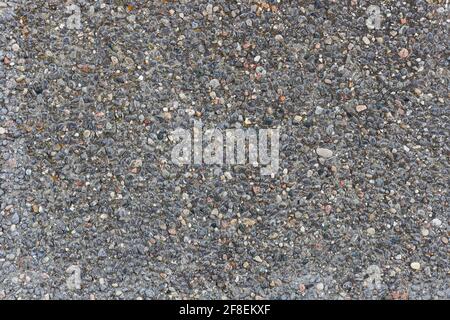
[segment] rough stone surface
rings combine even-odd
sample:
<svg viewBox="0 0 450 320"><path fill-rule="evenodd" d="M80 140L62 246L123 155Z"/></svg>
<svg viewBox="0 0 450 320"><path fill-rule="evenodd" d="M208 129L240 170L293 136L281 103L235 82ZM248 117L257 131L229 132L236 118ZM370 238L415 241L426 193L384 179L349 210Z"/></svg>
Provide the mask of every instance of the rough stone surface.
<svg viewBox="0 0 450 320"><path fill-rule="evenodd" d="M0 299L272 299L449 299L448 279L449 75L448 12L444 1L240 1L69 1L79 8L80 20L67 6L68 1L19 0L0 3ZM204 165L178 166L171 162L172 129L191 129L195 118L211 128L280 128L280 168L275 176L261 176L259 168L249 164L230 166Z"/></svg>

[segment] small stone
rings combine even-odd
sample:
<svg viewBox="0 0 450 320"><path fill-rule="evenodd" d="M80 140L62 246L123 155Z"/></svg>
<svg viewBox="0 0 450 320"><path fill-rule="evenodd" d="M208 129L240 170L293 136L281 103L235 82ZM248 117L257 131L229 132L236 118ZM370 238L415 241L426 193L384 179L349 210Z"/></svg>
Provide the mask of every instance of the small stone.
<svg viewBox="0 0 450 320"><path fill-rule="evenodd" d="M367 106L365 105L357 105L356 107L356 111L359 113L367 109Z"/></svg>
<svg viewBox="0 0 450 320"><path fill-rule="evenodd" d="M262 258L260 257L258 255L256 256L252 259L255 259L253 260L259 263L260 263L264 260L260 259Z"/></svg>
<svg viewBox="0 0 450 320"><path fill-rule="evenodd" d="M0 135L2 135L6 133L7 131L5 128L1 127L0 128Z"/></svg>
<svg viewBox="0 0 450 320"><path fill-rule="evenodd" d="M35 213L39 213L39 205L35 204L33 204L32 207L32 211Z"/></svg>
<svg viewBox="0 0 450 320"><path fill-rule="evenodd" d="M258 74L262 76L266 75L266 71L262 66L258 66L255 70L257 74Z"/></svg>
<svg viewBox="0 0 450 320"><path fill-rule="evenodd" d="M321 115L323 113L324 109L322 107L318 106L317 106L315 110L315 114L317 115Z"/></svg>
<svg viewBox="0 0 450 320"><path fill-rule="evenodd" d="M20 222L20 218L18 214L16 213L15 212L11 218L11 223L16 224L18 224Z"/></svg>
<svg viewBox="0 0 450 320"><path fill-rule="evenodd" d="M333 156L333 152L329 149L323 148L317 148L316 151L317 155L323 158L328 159L326 158L331 158Z"/></svg>
<svg viewBox="0 0 450 320"><path fill-rule="evenodd" d="M421 232L422 236L426 236L425 237L429 235L429 230L427 229L422 229Z"/></svg>
<svg viewBox="0 0 450 320"><path fill-rule="evenodd" d="M297 123L298 124L302 122L303 118L303 117L299 115L295 115L297 116L294 116L294 123Z"/></svg>
<svg viewBox="0 0 450 320"><path fill-rule="evenodd" d="M133 160L131 164L131 167L135 168L139 168L142 167L143 162L141 161L143 160L137 159L135 160Z"/></svg>
<svg viewBox="0 0 450 320"><path fill-rule="evenodd" d="M409 52L406 48L402 48L398 53L399 57L402 59L404 59L408 57L409 56Z"/></svg>
<svg viewBox="0 0 450 320"><path fill-rule="evenodd" d="M365 35L362 39L365 44L368 45L372 42L370 41Z"/></svg>
<svg viewBox="0 0 450 320"><path fill-rule="evenodd" d="M117 65L119 62L118 58L114 56L111 56L111 61L112 65Z"/></svg>
<svg viewBox="0 0 450 320"><path fill-rule="evenodd" d="M301 294L305 294L304 293L306 290L306 286L302 283L301 283L298 288L298 290Z"/></svg>
<svg viewBox="0 0 450 320"><path fill-rule="evenodd" d="M411 265L410 265L413 270L420 270L421 268L421 266L419 262L412 262Z"/></svg>
<svg viewBox="0 0 450 320"><path fill-rule="evenodd" d="M92 133L88 130L84 130L83 135L84 138L89 138L91 134Z"/></svg>
<svg viewBox="0 0 450 320"><path fill-rule="evenodd" d="M208 15L212 15L213 13L213 6L212 4L208 4L206 7L206 12Z"/></svg>
<svg viewBox="0 0 450 320"><path fill-rule="evenodd" d="M447 237L442 237L441 240L444 244L448 244L449 241Z"/></svg>
<svg viewBox="0 0 450 320"><path fill-rule="evenodd" d="M322 291L324 288L324 284L322 283L318 283L316 286L317 291Z"/></svg>
<svg viewBox="0 0 450 320"><path fill-rule="evenodd" d="M187 98L186 94L182 93L184 92L180 92L179 95L180 99L184 100L188 99Z"/></svg>
<svg viewBox="0 0 450 320"><path fill-rule="evenodd" d="M283 36L279 34L275 36L275 40L278 42L282 42L283 40Z"/></svg>
<svg viewBox="0 0 450 320"><path fill-rule="evenodd" d="M129 23L135 23L136 19L136 16L134 15L128 15L130 16L126 16L128 17L126 18Z"/></svg>
<svg viewBox="0 0 450 320"><path fill-rule="evenodd" d="M376 232L377 231L373 228L371 227L367 229L367 234L371 236L375 234Z"/></svg>
<svg viewBox="0 0 450 320"><path fill-rule="evenodd" d="M257 223L257 221L253 219L248 218L244 218L243 217L242 222L246 227L251 227Z"/></svg>
<svg viewBox="0 0 450 320"><path fill-rule="evenodd" d="M168 121L172 119L172 116L170 112L164 112L163 114L163 118Z"/></svg>
<svg viewBox="0 0 450 320"><path fill-rule="evenodd" d="M107 253L106 253L105 249L101 248L98 252L98 257L103 258L107 257Z"/></svg>
<svg viewBox="0 0 450 320"><path fill-rule="evenodd" d="M431 223L434 227L440 227L442 225L442 221L440 219L436 218L432 220Z"/></svg>
<svg viewBox="0 0 450 320"><path fill-rule="evenodd" d="M81 270L79 266L77 265L71 265L66 269L66 273L70 274L66 280L67 289L71 290L80 290L81 288Z"/></svg>
<svg viewBox="0 0 450 320"><path fill-rule="evenodd" d="M20 50L20 48L18 44L16 43L14 44L13 44L11 48L12 48L12 50L16 52Z"/></svg>
<svg viewBox="0 0 450 320"><path fill-rule="evenodd" d="M220 86L220 83L218 79L212 79L209 83L210 86L214 89Z"/></svg>

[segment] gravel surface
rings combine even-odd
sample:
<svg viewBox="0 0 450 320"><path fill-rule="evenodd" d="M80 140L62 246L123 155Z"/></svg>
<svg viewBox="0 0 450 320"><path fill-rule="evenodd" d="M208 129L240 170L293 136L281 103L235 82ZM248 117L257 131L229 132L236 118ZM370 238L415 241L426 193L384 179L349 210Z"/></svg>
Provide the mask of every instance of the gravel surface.
<svg viewBox="0 0 450 320"><path fill-rule="evenodd" d="M449 9L445 1L281 0L251 1L170 1L0 0L0 299L449 299L448 221L449 205ZM173 129L192 128L194 120L201 120L205 126L223 129L237 127L280 128L280 168L274 176L263 176L254 165L175 165L171 159Z"/></svg>

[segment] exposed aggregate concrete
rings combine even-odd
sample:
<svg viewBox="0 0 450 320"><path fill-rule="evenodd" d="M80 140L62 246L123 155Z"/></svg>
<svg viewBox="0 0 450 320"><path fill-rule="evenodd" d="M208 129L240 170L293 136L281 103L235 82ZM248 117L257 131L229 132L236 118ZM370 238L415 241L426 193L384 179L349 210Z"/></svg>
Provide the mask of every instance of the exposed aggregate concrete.
<svg viewBox="0 0 450 320"><path fill-rule="evenodd" d="M449 10L444 1L322 1L116 1L0 0L0 299L395 299L446 299L450 298L448 253L449 117ZM205 165L177 166L171 162L172 130L179 128L191 129L195 119L212 128L280 128L280 169L275 176L261 176L259 168L248 165L223 166ZM80 29L67 28L70 2L80 7ZM378 5L381 19L378 27L374 19L372 5Z"/></svg>

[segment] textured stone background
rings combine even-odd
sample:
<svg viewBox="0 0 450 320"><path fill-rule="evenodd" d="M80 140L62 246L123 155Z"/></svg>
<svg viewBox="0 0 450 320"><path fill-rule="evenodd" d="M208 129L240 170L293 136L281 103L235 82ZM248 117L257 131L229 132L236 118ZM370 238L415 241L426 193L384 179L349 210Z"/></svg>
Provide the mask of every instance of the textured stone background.
<svg viewBox="0 0 450 320"><path fill-rule="evenodd" d="M66 11L71 1L0 1L0 299L188 298L363 299L449 299L448 279L449 89L449 12L444 1L365 1L361 0L273 1L73 1L80 9L80 29L68 29L75 13ZM275 177L261 176L254 166L175 166L170 160L172 129L192 127L194 119L220 129L240 127L281 128L280 170ZM378 4L382 18L379 29L371 29L367 7ZM323 160L316 148L330 149L333 156Z"/></svg>

